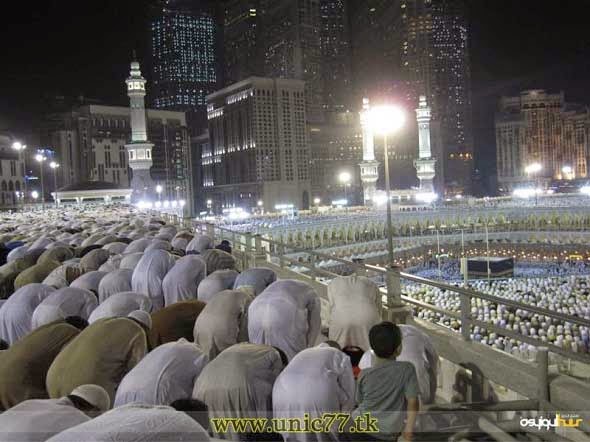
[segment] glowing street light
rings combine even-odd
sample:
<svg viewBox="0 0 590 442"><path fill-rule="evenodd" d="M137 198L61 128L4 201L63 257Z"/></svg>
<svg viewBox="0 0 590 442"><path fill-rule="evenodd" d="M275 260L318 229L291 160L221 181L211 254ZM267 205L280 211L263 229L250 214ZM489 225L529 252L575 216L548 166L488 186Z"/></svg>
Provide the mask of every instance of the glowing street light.
<svg viewBox="0 0 590 442"><path fill-rule="evenodd" d="M40 163L39 164L40 175L41 185L41 197L42 207L43 211L45 209L44 200L44 177L43 164L46 159L47 159L43 154L39 153L35 155L35 160Z"/></svg>
<svg viewBox="0 0 590 442"><path fill-rule="evenodd" d="M57 169L60 165L56 162L52 161L49 165L52 170L53 170L54 180L55 203L56 209L58 205L57 192L58 188L57 187Z"/></svg>
<svg viewBox="0 0 590 442"><path fill-rule="evenodd" d="M321 203L321 199L319 197L315 197L313 201L316 206L320 204Z"/></svg>
<svg viewBox="0 0 590 442"><path fill-rule="evenodd" d="M530 176L532 175L533 176L537 177L537 175L542 169L542 165L539 163L534 163L527 165L525 168L525 173ZM539 205L538 204L538 192L539 191L535 190L535 206ZM535 186L538 187L538 180L539 179L535 180Z"/></svg>
<svg viewBox="0 0 590 442"><path fill-rule="evenodd" d="M162 185L158 184L155 189L158 195L158 200L161 201L161 194L163 190L163 189Z"/></svg>
<svg viewBox="0 0 590 442"><path fill-rule="evenodd" d="M39 193L36 190L31 192L31 196L35 201L39 197Z"/></svg>
<svg viewBox="0 0 590 442"><path fill-rule="evenodd" d="M389 264L392 268L394 264L392 226L391 199L391 195L389 171L389 165L387 141L387 135L396 132L404 125L406 117L402 109L398 107L389 105L373 107L369 112L368 121L374 132L383 136L384 145L385 183L386 187L387 229Z"/></svg>
<svg viewBox="0 0 590 442"><path fill-rule="evenodd" d="M338 179L341 184L343 185L344 189L344 199L348 201L347 194L347 188L350 184L352 179L352 175L347 171L343 171L338 175Z"/></svg>

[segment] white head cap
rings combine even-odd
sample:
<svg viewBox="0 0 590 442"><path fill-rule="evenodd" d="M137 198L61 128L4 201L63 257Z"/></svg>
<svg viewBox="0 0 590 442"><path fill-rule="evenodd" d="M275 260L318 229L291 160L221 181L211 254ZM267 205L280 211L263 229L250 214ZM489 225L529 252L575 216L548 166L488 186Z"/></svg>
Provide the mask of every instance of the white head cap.
<svg viewBox="0 0 590 442"><path fill-rule="evenodd" d="M87 402L96 408L103 412L107 411L110 407L110 398L108 394L105 389L98 385L90 384L85 384L87 385L82 385L74 389L70 394L79 397Z"/></svg>
<svg viewBox="0 0 590 442"><path fill-rule="evenodd" d="M137 320L149 329L153 328L152 327L152 322L151 315L148 313L142 310L136 310L129 313L128 317Z"/></svg>

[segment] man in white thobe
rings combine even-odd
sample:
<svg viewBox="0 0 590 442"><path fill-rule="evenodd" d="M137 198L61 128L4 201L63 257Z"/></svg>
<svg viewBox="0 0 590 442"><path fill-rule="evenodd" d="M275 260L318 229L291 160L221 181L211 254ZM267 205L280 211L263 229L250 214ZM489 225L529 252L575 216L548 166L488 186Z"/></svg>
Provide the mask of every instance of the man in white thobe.
<svg viewBox="0 0 590 442"><path fill-rule="evenodd" d="M125 317L130 313L136 310L142 310L147 312L151 312L152 306L150 299L146 295L133 292L123 292L111 296L98 306L91 314L88 320L90 324L100 319L112 317Z"/></svg>
<svg viewBox="0 0 590 442"><path fill-rule="evenodd" d="M119 293L132 291L131 282L133 271L129 269L118 269L108 273L100 282L98 288L98 296L100 303L102 303L111 296Z"/></svg>
<svg viewBox="0 0 590 442"><path fill-rule="evenodd" d="M0 442L39 442L44 441L61 432L91 420L91 416L108 410L110 404L108 394L101 386L87 384L74 389L70 395L57 399L34 399L25 401L0 414Z"/></svg>
<svg viewBox="0 0 590 442"><path fill-rule="evenodd" d="M123 379L117 390L114 407L132 403L140 403L150 405L169 405L178 399L190 399L195 381L208 361L207 355L195 344L181 338L180 340L161 345L146 355Z"/></svg>
<svg viewBox="0 0 590 442"><path fill-rule="evenodd" d="M273 270L265 268L250 268L239 274L234 284L234 289L238 289L241 287L248 286L253 288L255 296L256 296L263 292L271 283L275 282L277 278L276 274Z"/></svg>
<svg viewBox="0 0 590 442"><path fill-rule="evenodd" d="M244 417L255 418L270 418L272 414L272 391L274 382L285 366L278 350L270 346L248 343L239 343L225 350L221 353L203 369L195 384L192 397L202 401L208 406L210 418L240 418ZM239 440L239 435L231 432L221 434L214 433L216 437Z"/></svg>
<svg viewBox="0 0 590 442"><path fill-rule="evenodd" d="M164 299L162 289L162 282L165 276L174 265L175 261L171 254L163 250L156 249L145 252L135 268L132 277L132 289L134 292L146 294L152 302L152 307L155 312L164 306Z"/></svg>
<svg viewBox="0 0 590 442"><path fill-rule="evenodd" d="M346 413L351 411L354 405L355 385L350 358L340 350L332 347L325 342L317 346L303 350L294 357L276 380L273 389L273 418L298 418L303 420L305 412L309 414L311 418L321 417L323 413ZM329 433L283 433L286 442L300 441L304 442L329 441L337 441L338 421Z"/></svg>
<svg viewBox="0 0 590 442"><path fill-rule="evenodd" d="M87 320L92 312L98 305L98 301L95 295L90 291L83 289L71 287L66 287L57 290L44 299L36 308L32 316L31 325L32 330L55 321L71 316L78 316Z"/></svg>
<svg viewBox="0 0 590 442"><path fill-rule="evenodd" d="M282 350L290 361L298 352L316 344L321 328L321 318L320 314L321 306L320 298L312 287L304 282L293 280L279 280L267 287L250 305L248 312L248 331L250 342L275 346Z"/></svg>
<svg viewBox="0 0 590 442"><path fill-rule="evenodd" d="M212 273L201 281L197 290L197 296L200 301L207 302L214 296L221 291L231 289L233 286L238 275L237 271L229 269L219 270Z"/></svg>
<svg viewBox="0 0 590 442"><path fill-rule="evenodd" d="M429 404L434 402L437 386L437 378L439 359L438 355L428 335L412 325L398 325L402 333L402 349L401 353L395 360L410 362L414 365L416 371L420 392L420 397L423 404ZM359 366L361 370L372 367L376 358L372 350L367 350L361 359Z"/></svg>
<svg viewBox="0 0 590 442"><path fill-rule="evenodd" d="M137 404L129 404L112 410L90 421L64 431L48 440L47 442L137 442L179 442L183 441L200 442L206 442L210 440L208 433L200 424L186 413L167 406L153 406Z"/></svg>
<svg viewBox="0 0 590 442"><path fill-rule="evenodd" d="M348 276L346 277L339 277L331 281L327 290L330 308L330 313L328 326L329 330L329 339L337 342L343 348L350 346L358 346L364 351L370 349L369 338L369 331L372 326L381 322L381 296L377 285L368 278L360 276Z"/></svg>
<svg viewBox="0 0 590 442"><path fill-rule="evenodd" d="M101 281L107 274L107 272L97 271L90 271L82 275L74 280L70 285L70 287L74 287L89 290L94 293L98 296L98 289Z"/></svg>
<svg viewBox="0 0 590 442"><path fill-rule="evenodd" d="M187 254L190 252L195 252L201 255L205 250L212 249L214 243L212 239L208 236L204 235L197 235L187 244L186 249Z"/></svg>
<svg viewBox="0 0 590 442"><path fill-rule="evenodd" d="M213 297L206 305L197 318L194 329L194 340L208 356L212 361L219 353L237 343L248 341L247 312L253 296L241 290L224 290Z"/></svg>
<svg viewBox="0 0 590 442"><path fill-rule="evenodd" d="M4 304L0 308L0 338L3 339L11 345L31 331L31 322L34 311L39 304L48 296L56 290L52 287L44 284L36 283L31 283L22 287L12 294Z"/></svg>
<svg viewBox="0 0 590 442"><path fill-rule="evenodd" d="M206 276L206 263L197 255L186 255L176 261L175 265L166 275L163 280L162 285L165 305L168 306L177 302L197 299L197 288L200 283Z"/></svg>

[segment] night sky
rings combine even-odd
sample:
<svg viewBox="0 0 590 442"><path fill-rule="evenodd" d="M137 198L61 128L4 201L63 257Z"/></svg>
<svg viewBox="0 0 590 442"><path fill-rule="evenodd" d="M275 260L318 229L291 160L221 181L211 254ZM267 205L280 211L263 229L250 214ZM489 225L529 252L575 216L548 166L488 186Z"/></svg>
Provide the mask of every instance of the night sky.
<svg viewBox="0 0 590 442"><path fill-rule="evenodd" d="M140 60L144 57L147 44L146 26L149 0L40 0L36 1L3 2L3 22L0 26L1 47L0 78L0 129L26 130L34 124L34 118L44 111L43 97L56 95L97 97L108 103L125 104L126 98L122 80L126 77L132 50L137 49ZM477 164L488 164L494 156L493 115L500 95L514 94L525 88L542 88L552 91L564 90L568 101L590 104L590 35L586 27L587 16L582 7L587 0L467 0L470 10L473 107Z"/></svg>

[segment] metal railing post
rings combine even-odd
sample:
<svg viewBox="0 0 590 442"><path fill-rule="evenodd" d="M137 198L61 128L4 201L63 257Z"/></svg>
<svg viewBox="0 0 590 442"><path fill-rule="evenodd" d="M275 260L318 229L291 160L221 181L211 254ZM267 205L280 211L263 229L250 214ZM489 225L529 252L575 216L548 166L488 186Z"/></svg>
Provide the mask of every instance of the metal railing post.
<svg viewBox="0 0 590 442"><path fill-rule="evenodd" d="M282 243L280 243L279 246L279 259L280 267L283 268L285 267L285 263L286 263L284 255L285 255L285 245Z"/></svg>
<svg viewBox="0 0 590 442"><path fill-rule="evenodd" d="M398 308L404 305L403 304L401 298L401 287L400 268L396 266L397 267L388 267L386 273L387 302L387 307L391 309L392 308Z"/></svg>
<svg viewBox="0 0 590 442"><path fill-rule="evenodd" d="M253 238L251 233L248 232L244 234L245 238L244 257L244 270L250 267L255 267L255 250L253 246Z"/></svg>
<svg viewBox="0 0 590 442"><path fill-rule="evenodd" d="M549 386L548 373L549 357L548 359L549 349L546 347L538 347L536 360L538 373L537 374L537 380L539 388L538 395L538 399L541 401L549 401Z"/></svg>
<svg viewBox="0 0 590 442"><path fill-rule="evenodd" d="M310 258L311 274L311 279L314 281L318 280L317 279L316 272L316 258L317 258L315 254L310 254Z"/></svg>
<svg viewBox="0 0 590 442"><path fill-rule="evenodd" d="M460 298L460 304L461 326L461 332L462 336L465 341L470 341L471 329L471 300L469 296L465 294L459 294Z"/></svg>
<svg viewBox="0 0 590 442"><path fill-rule="evenodd" d="M205 233L215 241L215 235L214 228L214 224L208 223L205 226L206 231ZM203 234L202 230L201 229L201 234Z"/></svg>
<svg viewBox="0 0 590 442"><path fill-rule="evenodd" d="M260 234L255 234L254 237L254 265L258 266L260 264L266 262L266 255L262 247L262 238Z"/></svg>

